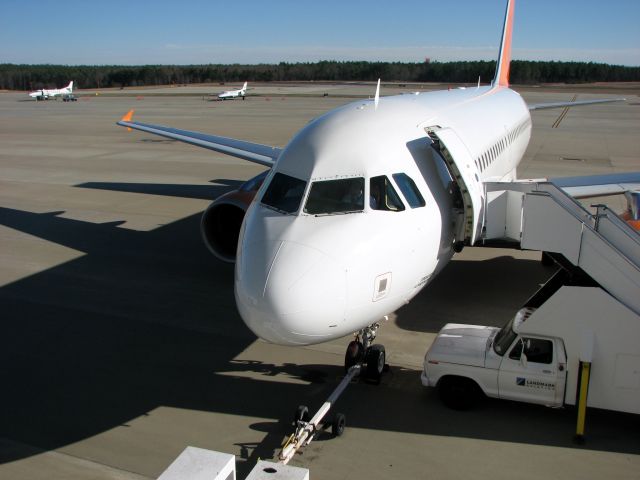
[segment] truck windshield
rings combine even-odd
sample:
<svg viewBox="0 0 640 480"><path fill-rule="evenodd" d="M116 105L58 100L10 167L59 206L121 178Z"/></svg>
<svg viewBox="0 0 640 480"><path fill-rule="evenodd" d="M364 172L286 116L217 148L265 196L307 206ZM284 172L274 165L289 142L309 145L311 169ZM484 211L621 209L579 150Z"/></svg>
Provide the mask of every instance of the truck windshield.
<svg viewBox="0 0 640 480"><path fill-rule="evenodd" d="M277 172L273 177L262 198L261 203L283 213L295 213L298 209L306 186L306 182L291 176Z"/></svg>
<svg viewBox="0 0 640 480"><path fill-rule="evenodd" d="M494 340L493 344L493 348L496 354L503 356L506 352L513 342L517 335L513 330L513 325L514 317L509 320L500 330L497 334Z"/></svg>
<svg viewBox="0 0 640 480"><path fill-rule="evenodd" d="M304 208L304 212L313 215L325 215L363 211L364 207L364 178L350 178L325 181L316 181L311 184L310 192Z"/></svg>

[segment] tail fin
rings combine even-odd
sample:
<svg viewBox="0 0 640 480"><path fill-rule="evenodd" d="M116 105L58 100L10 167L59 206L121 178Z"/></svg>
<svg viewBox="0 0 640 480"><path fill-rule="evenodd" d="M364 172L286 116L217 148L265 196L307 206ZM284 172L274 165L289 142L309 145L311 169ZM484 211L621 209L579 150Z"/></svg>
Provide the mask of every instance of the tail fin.
<svg viewBox="0 0 640 480"><path fill-rule="evenodd" d="M515 0L508 0L506 10L499 56L495 77L492 83L493 87L501 86L508 87L509 85L509 76L511 57L511 51L513 24L514 18Z"/></svg>
<svg viewBox="0 0 640 480"><path fill-rule="evenodd" d="M73 92L73 83L75 82L71 81L70 81L69 85L66 88L71 92Z"/></svg>
<svg viewBox="0 0 640 480"><path fill-rule="evenodd" d="M244 84L242 88L243 91L247 89L247 86L248 82L244 82Z"/></svg>
<svg viewBox="0 0 640 480"><path fill-rule="evenodd" d="M378 80L375 96L374 101L374 110L378 110L377 109L379 103L380 85L380 77Z"/></svg>

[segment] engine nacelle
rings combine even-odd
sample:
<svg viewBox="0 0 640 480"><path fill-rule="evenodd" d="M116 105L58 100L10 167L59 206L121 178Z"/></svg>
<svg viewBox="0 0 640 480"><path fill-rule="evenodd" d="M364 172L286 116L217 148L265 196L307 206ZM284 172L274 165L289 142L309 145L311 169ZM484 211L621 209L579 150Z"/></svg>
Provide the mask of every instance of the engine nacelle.
<svg viewBox="0 0 640 480"><path fill-rule="evenodd" d="M225 262L234 263L236 258L236 253L240 230L246 212L267 175L269 171L266 171L242 184L238 189L227 193L216 199L203 213L201 221L201 231L205 245L217 258Z"/></svg>

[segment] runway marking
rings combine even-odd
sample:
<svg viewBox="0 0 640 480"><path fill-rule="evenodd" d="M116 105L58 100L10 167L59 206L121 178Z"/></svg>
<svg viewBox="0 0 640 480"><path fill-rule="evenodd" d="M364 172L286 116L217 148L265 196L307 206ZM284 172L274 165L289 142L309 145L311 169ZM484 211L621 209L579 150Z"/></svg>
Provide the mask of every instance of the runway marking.
<svg viewBox="0 0 640 480"><path fill-rule="evenodd" d="M558 128L561 122L567 114L569 110L570 106L566 106L561 113L554 123L553 122L552 128ZM578 95L576 93L573 98L572 97L571 102L575 102L575 99L576 101Z"/></svg>

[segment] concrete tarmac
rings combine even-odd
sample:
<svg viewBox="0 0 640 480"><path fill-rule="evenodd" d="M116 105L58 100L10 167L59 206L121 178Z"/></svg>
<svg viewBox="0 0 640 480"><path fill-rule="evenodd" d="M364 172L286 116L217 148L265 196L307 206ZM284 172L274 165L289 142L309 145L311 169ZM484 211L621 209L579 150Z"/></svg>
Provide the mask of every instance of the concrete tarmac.
<svg viewBox="0 0 640 480"><path fill-rule="evenodd" d="M279 347L255 339L237 314L233 293L233 267L216 261L200 242L199 215L214 198L261 171L262 167L206 150L117 127L114 122L133 107L137 120L282 146L313 117L350 100L330 96L287 96L286 88L242 101L207 102L197 95L178 96L168 89L155 96L88 95L73 103L28 101L25 94L0 93L0 380L0 479L127 479L156 478L188 444L237 455L239 478L244 478L258 459L275 458L298 403L318 408L340 378L347 339L305 348ZM392 315L377 339L386 346L391 369L379 387L360 382L349 387L336 408L347 415L347 431L338 439L324 433L291 463L311 469L311 478L541 479L640 478L639 416L592 410L588 411L585 446L572 443L577 412L488 399L467 413L448 410L419 380L423 355L439 329L448 321L501 326L554 271L539 263L540 253L498 249L467 248L413 301ZM621 172L640 169L640 109L636 90L618 89L627 102L571 109L557 128L551 128L563 110L535 111L533 138L519 170L521 178ZM529 103L570 100L574 92L540 88L522 93ZM341 87L339 91L362 96L369 86ZM608 96L582 89L579 99Z"/></svg>

